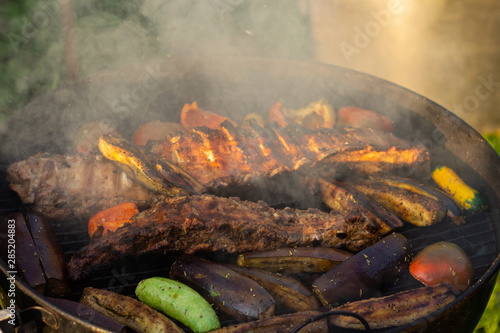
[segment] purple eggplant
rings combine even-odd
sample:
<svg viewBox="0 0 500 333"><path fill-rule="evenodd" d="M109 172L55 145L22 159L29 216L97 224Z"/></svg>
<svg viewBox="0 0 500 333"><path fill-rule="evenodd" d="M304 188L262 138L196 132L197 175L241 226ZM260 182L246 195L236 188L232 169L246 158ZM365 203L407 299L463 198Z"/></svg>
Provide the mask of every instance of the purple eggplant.
<svg viewBox="0 0 500 333"><path fill-rule="evenodd" d="M296 279L276 273L260 269L233 265L225 265L229 268L244 276L248 277L255 281L265 289L272 295L276 302L296 311L311 311L319 309L319 303L312 291Z"/></svg>
<svg viewBox="0 0 500 333"><path fill-rule="evenodd" d="M405 237L400 234L394 233L385 237L378 242L353 256L341 264L332 269L318 278L312 283L314 291L323 305L333 307L348 302L355 301L372 297L380 296L383 289L394 283L408 268L411 257L411 250L410 245Z"/></svg>
<svg viewBox="0 0 500 333"><path fill-rule="evenodd" d="M249 252L240 255L237 262L240 266L252 267L287 274L310 273L324 273L352 256L350 252L332 248L310 247L295 247L293 248L281 248L276 250Z"/></svg>
<svg viewBox="0 0 500 333"><path fill-rule="evenodd" d="M7 236L6 242L2 241L2 252L3 258L6 263L9 270L9 274L14 276L17 275L29 285L39 292L43 294L46 287L46 281L39 257L39 254L22 213L13 213L3 220L1 226L1 233Z"/></svg>
<svg viewBox="0 0 500 333"><path fill-rule="evenodd" d="M256 282L222 265L203 259L194 256L184 255L177 259L175 263L171 266L170 274L171 278L187 285L194 289L210 302L214 304L215 308L241 322L255 320L272 316L275 310L275 302L272 296L261 286Z"/></svg>
<svg viewBox="0 0 500 333"><path fill-rule="evenodd" d="M52 296L62 296L68 294L70 290L68 283L64 257L60 244L51 226L49 219L43 215L35 213L26 213L26 221L29 227L44 273L47 283L46 290L46 294Z"/></svg>

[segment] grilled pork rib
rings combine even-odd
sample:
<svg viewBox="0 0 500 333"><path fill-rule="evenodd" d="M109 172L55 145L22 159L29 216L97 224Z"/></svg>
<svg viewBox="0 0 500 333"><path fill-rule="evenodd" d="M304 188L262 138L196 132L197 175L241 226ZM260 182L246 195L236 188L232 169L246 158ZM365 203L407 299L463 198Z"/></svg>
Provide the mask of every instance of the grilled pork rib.
<svg viewBox="0 0 500 333"><path fill-rule="evenodd" d="M257 125L236 127L225 121L216 131L205 127L194 128L188 132L174 133L163 140L152 145L151 151L171 161L188 173L202 184L206 185L219 179L267 176L290 170L306 170L307 174L311 168L330 167L341 164L346 165L351 169L365 173L370 173L393 170L398 168L407 167L424 170L429 168L429 156L425 148L415 146L386 132L379 132L369 129L343 128L328 129L324 128L309 129L295 124L286 127L274 126L261 127Z"/></svg>
<svg viewBox="0 0 500 333"><path fill-rule="evenodd" d="M222 251L230 253L244 252L256 250L267 250L291 246L317 246L343 248L352 251L358 251L376 242L379 238L378 227L362 216L352 216L348 217L326 213L315 209L301 210L288 208L281 210L274 209L262 202L255 203L234 198L226 198L209 195L171 197L160 201L151 208L134 216L131 223L125 225L109 236L92 239L90 244L75 253L67 265L72 280L79 280L95 270L106 266L118 259L142 254L172 251L180 251L184 253L194 253L198 251Z"/></svg>
<svg viewBox="0 0 500 333"><path fill-rule="evenodd" d="M155 197L154 193L131 179L111 162L102 156L96 155L59 155L37 154L26 160L12 164L7 171L7 179L10 183L10 187L17 193L24 204L34 204L34 209L54 219L63 219L69 217L88 217L103 209L125 202L134 202L139 207L146 207L150 206Z"/></svg>

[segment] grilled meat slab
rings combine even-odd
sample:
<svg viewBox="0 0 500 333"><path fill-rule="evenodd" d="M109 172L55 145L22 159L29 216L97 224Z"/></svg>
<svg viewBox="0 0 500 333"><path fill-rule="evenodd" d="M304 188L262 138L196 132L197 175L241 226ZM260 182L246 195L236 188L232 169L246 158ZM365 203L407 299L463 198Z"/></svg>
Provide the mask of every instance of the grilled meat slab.
<svg viewBox="0 0 500 333"><path fill-rule="evenodd" d="M11 164L7 170L7 179L10 183L10 187L18 194L23 203L33 205L35 210L55 219L63 219L69 217L88 217L101 210L125 202L134 202L139 207L146 207L150 206L155 197L154 193L131 179L111 162L100 155L60 155L38 154L26 160Z"/></svg>
<svg viewBox="0 0 500 333"><path fill-rule="evenodd" d="M371 173L393 170L399 168L413 168L421 171L429 169L429 156L426 149L412 144L386 132L379 132L369 129L343 128L328 129L324 128L308 129L296 124L283 127L270 125L263 128L257 125L252 125L237 127L225 121L217 130L201 127L169 135L163 141L152 144L151 151L171 161L188 173L202 184L206 185L221 179L271 176L284 171L303 170L308 173L313 169L324 168L331 169L336 166L345 165L352 170L364 173Z"/></svg>
<svg viewBox="0 0 500 333"><path fill-rule="evenodd" d="M300 246L316 246L342 248L352 251L358 251L376 242L379 238L378 227L360 215L345 216L330 214L313 209L303 210L287 208L280 210L269 207L266 203L243 201L237 198L225 198L208 195L166 198L158 202L151 208L140 213L133 217L132 222L120 228L110 236L93 239L90 244L75 253L68 264L68 270L72 280L79 280L95 270L106 266L118 259L148 253L179 251L186 253L194 253L198 251L221 251L232 253L274 249L281 247Z"/></svg>

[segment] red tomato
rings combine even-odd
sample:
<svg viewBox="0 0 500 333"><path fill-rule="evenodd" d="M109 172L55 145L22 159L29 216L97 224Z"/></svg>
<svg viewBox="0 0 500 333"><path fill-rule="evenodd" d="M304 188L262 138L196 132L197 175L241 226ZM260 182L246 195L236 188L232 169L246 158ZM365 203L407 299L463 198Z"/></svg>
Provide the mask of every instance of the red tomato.
<svg viewBox="0 0 500 333"><path fill-rule="evenodd" d="M294 110L285 108L281 102L276 102L271 108L269 114L269 121L278 123L280 126L285 127L289 124L296 123L311 129L318 127L333 128L336 118L334 109L324 98L311 103L303 108Z"/></svg>
<svg viewBox="0 0 500 333"><path fill-rule="evenodd" d="M281 127L286 127L288 124L285 119L283 111L283 106L281 102L276 102L271 108L269 114L269 121L278 123Z"/></svg>
<svg viewBox="0 0 500 333"><path fill-rule="evenodd" d="M142 146L146 145L149 140L160 140L164 139L166 135L176 130L184 129L181 124L172 122L167 122L153 121L144 124L138 127L134 133L132 137L132 142L138 145Z"/></svg>
<svg viewBox="0 0 500 333"><path fill-rule="evenodd" d="M181 111L181 121L182 125L186 128L198 127L205 126L212 129L218 129L221 123L227 120L236 126L234 122L227 118L219 115L210 111L199 109L197 103L193 101L192 105L186 103Z"/></svg>
<svg viewBox="0 0 500 333"><path fill-rule="evenodd" d="M99 228L103 228L102 235L104 235L109 232L113 232L117 229L125 224L130 222L130 219L136 214L140 212L137 207L134 203L128 202L119 204L108 209L101 211L89 219L88 230L89 235L91 239Z"/></svg>
<svg viewBox="0 0 500 333"><path fill-rule="evenodd" d="M393 122L387 117L370 110L363 109L358 107L350 106L345 106L338 110L337 115L337 121L339 125L354 127L359 128L370 128L381 131L387 131L391 132L393 129Z"/></svg>
<svg viewBox="0 0 500 333"><path fill-rule="evenodd" d="M111 134L115 136L119 136L119 134L114 128L107 124L99 121L89 122L81 126L77 133L73 142L73 150L79 153L88 154L92 152L98 151L98 145L99 138L103 135L107 134Z"/></svg>
<svg viewBox="0 0 500 333"><path fill-rule="evenodd" d="M410 265L409 270L413 277L421 282L425 285L430 286L445 283L449 283L455 292L460 292L465 290L471 285L473 278L473 270L471 262L465 253L460 247L453 243L447 242L438 242L425 248L415 256Z"/></svg>

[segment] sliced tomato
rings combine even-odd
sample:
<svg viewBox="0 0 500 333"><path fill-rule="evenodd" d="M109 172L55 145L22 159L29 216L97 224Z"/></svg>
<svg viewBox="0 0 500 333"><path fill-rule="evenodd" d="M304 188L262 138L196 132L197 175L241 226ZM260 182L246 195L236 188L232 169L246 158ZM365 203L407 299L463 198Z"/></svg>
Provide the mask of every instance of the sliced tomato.
<svg viewBox="0 0 500 333"><path fill-rule="evenodd" d="M170 122L153 121L144 124L138 127L134 133L132 137L132 142L138 145L142 146L146 145L148 141L153 140L160 140L164 139L166 135L174 131L179 130L184 130L184 127L180 123Z"/></svg>
<svg viewBox="0 0 500 333"><path fill-rule="evenodd" d="M84 154L88 154L94 152L98 150L98 145L99 138L103 135L107 134L111 134L115 136L120 136L116 129L104 122L98 121L86 123L79 129L73 141L73 147L74 151Z"/></svg>
<svg viewBox="0 0 500 333"><path fill-rule="evenodd" d="M346 106L339 109L337 113L337 122L339 125L360 128L370 128L381 131L385 131L392 132L393 128L393 122L387 117L374 111L352 106Z"/></svg>
<svg viewBox="0 0 500 333"><path fill-rule="evenodd" d="M235 126L237 125L228 118L219 115L213 112L206 110L199 109L199 108L196 102L191 103L193 104L185 104L181 112L181 122L184 127L188 129L195 127L200 127L205 126L212 129L216 129L219 128L220 124L226 120L230 122Z"/></svg>
<svg viewBox="0 0 500 333"><path fill-rule="evenodd" d="M289 124L288 123L285 119L283 104L282 103L278 101L271 108L269 112L269 121L271 122L275 122L280 125L280 126L285 127Z"/></svg>
<svg viewBox="0 0 500 333"><path fill-rule="evenodd" d="M101 235L105 236L107 233L116 231L120 227L127 223L131 222L131 217L140 212L137 207L134 203L128 202L119 204L108 209L101 211L95 215L89 220L88 229L89 236L92 238ZM96 232L99 230L98 234Z"/></svg>
<svg viewBox="0 0 500 333"><path fill-rule="evenodd" d="M427 286L437 285L443 283L449 283L454 291L458 292L466 290L473 283L473 270L472 265L468 257L462 249L456 244L449 242L438 242L425 248L416 255L411 262L409 270L413 277Z"/></svg>
<svg viewBox="0 0 500 333"><path fill-rule="evenodd" d="M296 123L308 128L315 128L319 127L332 128L335 124L335 120L336 116L333 108L325 99L321 99L309 104L303 108L295 110L285 108L281 102L276 102L271 108L269 114L269 120L277 123L281 126L284 127L292 123Z"/></svg>

